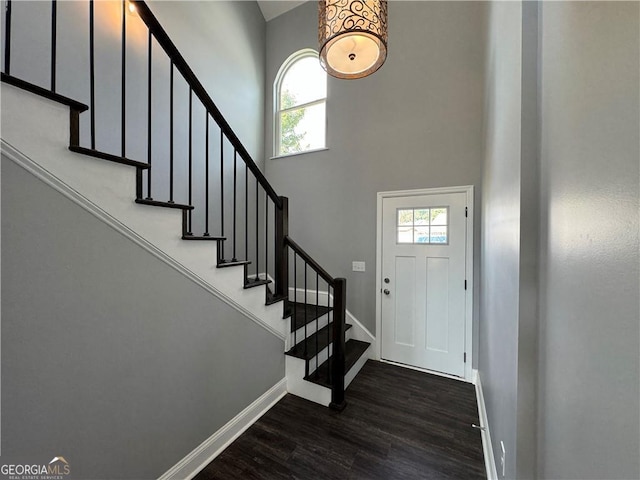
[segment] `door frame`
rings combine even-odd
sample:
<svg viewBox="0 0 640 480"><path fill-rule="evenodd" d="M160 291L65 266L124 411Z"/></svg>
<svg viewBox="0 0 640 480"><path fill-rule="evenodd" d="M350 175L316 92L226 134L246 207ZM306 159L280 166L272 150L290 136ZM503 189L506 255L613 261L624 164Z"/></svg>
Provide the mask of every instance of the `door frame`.
<svg viewBox="0 0 640 480"><path fill-rule="evenodd" d="M474 185L465 186L429 188L397 191L377 192L376 255L376 339L374 353L376 360L384 361L381 356L382 342L381 334L382 330L382 317L381 313L382 305L382 244L383 202L385 198L420 196L424 195L462 193L466 195L466 203L468 211L466 229L465 273L467 282L467 289L465 295L465 336L464 341L466 356L463 381L473 382L473 314L474 307L473 303L474 295L473 269L474 259L473 255L474 225ZM449 376L440 372L434 372L416 367L407 366L412 368L443 376ZM450 377L459 379L459 377Z"/></svg>

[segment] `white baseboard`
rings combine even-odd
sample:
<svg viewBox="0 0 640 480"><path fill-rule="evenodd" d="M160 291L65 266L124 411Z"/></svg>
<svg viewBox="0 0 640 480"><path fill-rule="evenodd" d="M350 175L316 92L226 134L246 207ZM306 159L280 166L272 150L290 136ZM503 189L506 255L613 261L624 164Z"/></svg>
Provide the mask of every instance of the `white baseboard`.
<svg viewBox="0 0 640 480"><path fill-rule="evenodd" d="M479 415L480 427L482 427L481 433L484 457L486 472L488 480L496 480L498 479L490 432L481 381L479 373L477 370L473 370L473 375L476 391L476 395Z"/></svg>
<svg viewBox="0 0 640 480"><path fill-rule="evenodd" d="M281 399L287 392L286 378L280 381L195 449L179 462L161 476L158 480L190 480L220 454L237 438Z"/></svg>

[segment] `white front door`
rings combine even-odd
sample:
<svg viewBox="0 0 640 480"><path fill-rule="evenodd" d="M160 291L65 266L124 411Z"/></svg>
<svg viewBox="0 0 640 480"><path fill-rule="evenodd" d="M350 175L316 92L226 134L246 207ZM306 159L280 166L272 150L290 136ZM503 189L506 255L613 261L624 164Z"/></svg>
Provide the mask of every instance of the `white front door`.
<svg viewBox="0 0 640 480"><path fill-rule="evenodd" d="M467 242L466 193L438 193L382 198L381 325L381 355L383 359L462 377L465 373L466 284L465 278Z"/></svg>

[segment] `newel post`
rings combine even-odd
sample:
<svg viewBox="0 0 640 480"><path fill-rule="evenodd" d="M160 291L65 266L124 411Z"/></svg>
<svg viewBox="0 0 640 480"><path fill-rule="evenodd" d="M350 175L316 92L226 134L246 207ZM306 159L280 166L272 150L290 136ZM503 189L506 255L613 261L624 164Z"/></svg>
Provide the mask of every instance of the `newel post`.
<svg viewBox="0 0 640 480"><path fill-rule="evenodd" d="M281 208L276 208L275 243L275 264L276 268L275 273L275 297L281 297L288 298L288 275L289 271L286 238L288 235L288 198L282 196L278 198L281 202Z"/></svg>
<svg viewBox="0 0 640 480"><path fill-rule="evenodd" d="M346 304L346 278L337 278L334 280L333 291L334 298L333 305L333 352L331 366L332 390L330 408L340 411L346 407L344 378L345 376L345 326Z"/></svg>

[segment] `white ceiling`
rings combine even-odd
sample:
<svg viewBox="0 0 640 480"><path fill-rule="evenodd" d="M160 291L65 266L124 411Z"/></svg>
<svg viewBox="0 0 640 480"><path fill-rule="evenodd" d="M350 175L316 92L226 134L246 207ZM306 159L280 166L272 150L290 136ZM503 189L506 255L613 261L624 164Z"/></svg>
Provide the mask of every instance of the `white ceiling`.
<svg viewBox="0 0 640 480"><path fill-rule="evenodd" d="M292 9L305 2L305 0L258 0L258 3L261 10L266 21L268 21Z"/></svg>

